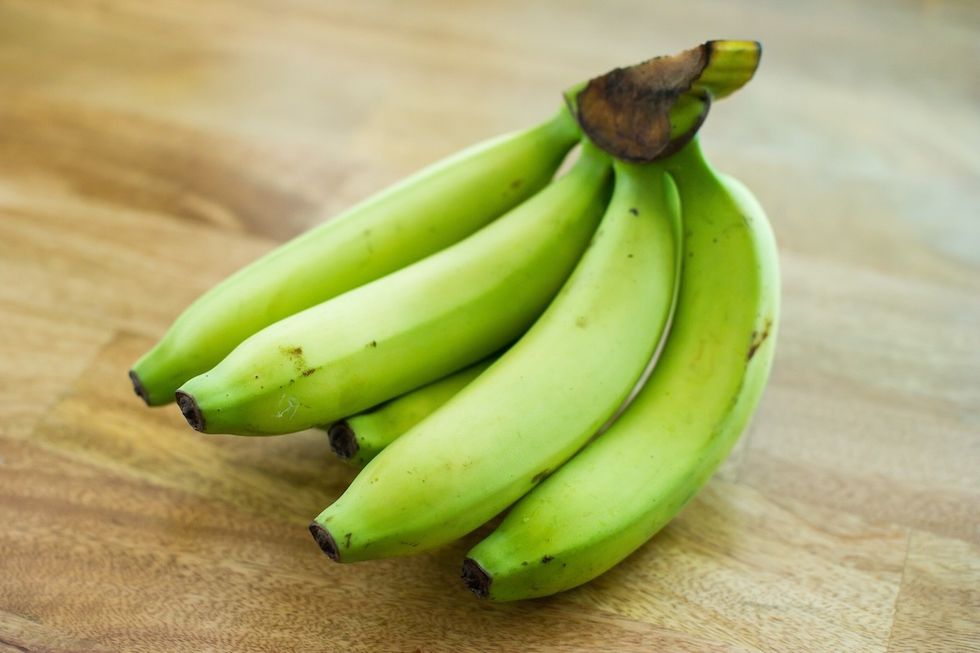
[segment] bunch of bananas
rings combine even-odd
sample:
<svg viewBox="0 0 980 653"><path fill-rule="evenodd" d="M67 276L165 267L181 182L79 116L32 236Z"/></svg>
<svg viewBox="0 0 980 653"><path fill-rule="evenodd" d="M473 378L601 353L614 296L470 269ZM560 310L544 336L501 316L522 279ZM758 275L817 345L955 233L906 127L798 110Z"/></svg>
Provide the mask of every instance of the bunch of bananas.
<svg viewBox="0 0 980 653"><path fill-rule="evenodd" d="M712 41L686 52L611 72L566 92L567 106L535 128L486 142L432 166L265 256L212 289L183 313L160 342L129 372L136 392L151 406L175 399L190 425L201 432L270 435L326 425L334 451L363 468L346 492L315 519L309 528L323 551L335 561L350 562L421 552L457 539L511 507L501 524L466 556L461 575L476 595L502 601L546 595L582 584L609 569L650 538L694 495L729 452L759 401L773 357L779 294L775 243L763 210L744 186L710 167L695 136L712 102L746 84L758 66L758 42ZM577 158L564 175L551 179L577 143Z"/></svg>

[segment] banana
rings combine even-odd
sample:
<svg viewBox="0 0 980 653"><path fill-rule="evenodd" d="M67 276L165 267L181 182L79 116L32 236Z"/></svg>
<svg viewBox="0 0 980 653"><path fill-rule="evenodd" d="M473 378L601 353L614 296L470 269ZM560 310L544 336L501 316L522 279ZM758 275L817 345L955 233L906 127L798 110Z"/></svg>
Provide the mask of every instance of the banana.
<svg viewBox="0 0 980 653"><path fill-rule="evenodd" d="M179 406L193 428L210 433L279 434L334 422L439 378L480 359L516 340L547 306L571 272L589 242L608 199L611 166L608 156L587 143L572 170L502 217L466 239L423 260L276 323L248 338L212 370L185 383L177 392Z"/></svg>
<svg viewBox="0 0 980 653"><path fill-rule="evenodd" d="M579 136L572 118L565 109L551 119L532 129L486 141L421 171L260 258L208 291L179 316L162 339L132 367L130 375L135 390L150 406L172 402L175 390L189 379L213 367L245 339L270 324L406 266L463 239L545 187Z"/></svg>
<svg viewBox="0 0 980 653"><path fill-rule="evenodd" d="M773 357L779 306L779 276L775 240L762 209L743 185L715 173L694 141L678 154L664 161L679 188L685 229L685 255L676 312L662 356L645 386L612 427L516 504L496 530L471 550L463 565L463 582L479 596L502 601L549 595L582 584L607 570L651 538L702 486L734 445L761 397Z"/></svg>
<svg viewBox="0 0 980 653"><path fill-rule="evenodd" d="M359 467L363 467L383 449L449 400L488 368L496 358L492 357L386 402L374 408L331 425L328 430L331 448L337 456Z"/></svg>
<svg viewBox="0 0 980 653"><path fill-rule="evenodd" d="M316 518L309 528L324 552L334 560L347 562L419 552L455 539L484 523L532 488L583 445L627 397L657 346L669 313L675 280L679 211L675 186L660 166L640 167L617 163L614 195L593 241L560 293L531 329L492 366L447 403L385 449L364 468L344 494Z"/></svg>

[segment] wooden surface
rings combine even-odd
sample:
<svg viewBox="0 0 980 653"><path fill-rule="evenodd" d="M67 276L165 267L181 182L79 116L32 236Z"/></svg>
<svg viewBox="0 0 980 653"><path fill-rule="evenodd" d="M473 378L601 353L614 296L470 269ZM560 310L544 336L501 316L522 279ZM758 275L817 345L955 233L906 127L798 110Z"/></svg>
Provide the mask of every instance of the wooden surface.
<svg viewBox="0 0 980 653"><path fill-rule="evenodd" d="M647 651L980 651L980 312L980 12L974 2L665 2L331 3L318 0L0 1L0 651ZM585 77L714 37L761 38L766 48L759 76L744 91L714 109L702 136L717 165L748 182L770 213L782 249L784 316L772 381L753 426L723 470L673 524L622 565L586 587L546 600L499 606L474 600L457 580L459 560L480 534L426 556L350 566L333 565L316 547L305 526L353 477L316 432L264 440L191 433L175 408L147 410L132 395L125 370L199 292L272 246L418 167L484 137L531 124L552 111L561 89Z"/></svg>

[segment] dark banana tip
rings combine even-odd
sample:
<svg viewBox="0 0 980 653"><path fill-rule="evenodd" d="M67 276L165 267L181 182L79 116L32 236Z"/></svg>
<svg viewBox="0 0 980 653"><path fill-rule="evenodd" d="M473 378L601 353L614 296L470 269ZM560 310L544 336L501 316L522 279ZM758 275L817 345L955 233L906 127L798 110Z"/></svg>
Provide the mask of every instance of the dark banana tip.
<svg viewBox="0 0 980 653"><path fill-rule="evenodd" d="M488 598L492 579L490 575L474 560L470 558L466 558L463 562L461 576L463 581L467 588L479 598L484 599Z"/></svg>
<svg viewBox="0 0 980 653"><path fill-rule="evenodd" d="M148 406L150 403L148 393L135 370L130 370L128 374L133 386L134 393L142 399Z"/></svg>
<svg viewBox="0 0 980 653"><path fill-rule="evenodd" d="M336 562L340 562L339 550L330 532L315 521L310 523L309 528L310 532L322 551L331 559Z"/></svg>
<svg viewBox="0 0 980 653"><path fill-rule="evenodd" d="M328 430L329 443L332 450L339 458L346 460L351 460L357 452L359 448L354 432L346 421L343 420L331 425Z"/></svg>
<svg viewBox="0 0 980 653"><path fill-rule="evenodd" d="M196 401L193 396L185 392L178 390L175 394L176 401L183 415L191 427L198 431L204 431L205 425L204 417Z"/></svg>

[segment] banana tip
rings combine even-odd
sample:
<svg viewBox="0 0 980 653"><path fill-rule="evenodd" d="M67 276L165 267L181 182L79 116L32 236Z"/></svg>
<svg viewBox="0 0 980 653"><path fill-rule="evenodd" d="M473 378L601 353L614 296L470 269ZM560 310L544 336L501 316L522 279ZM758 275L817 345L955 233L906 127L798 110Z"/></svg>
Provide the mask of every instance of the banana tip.
<svg viewBox="0 0 980 653"><path fill-rule="evenodd" d="M203 431L205 427L204 417L196 401L192 395L182 391L176 391L175 396L179 408L190 426L198 431Z"/></svg>
<svg viewBox="0 0 980 653"><path fill-rule="evenodd" d="M135 370L130 370L128 374L133 386L134 393L142 399L148 406L150 402L147 391Z"/></svg>
<svg viewBox="0 0 980 653"><path fill-rule="evenodd" d="M330 532L315 521L310 523L309 528L311 534L321 549L328 557L336 562L339 562L339 550Z"/></svg>
<svg viewBox="0 0 980 653"><path fill-rule="evenodd" d="M466 587L478 597L482 599L488 598L492 578L476 561L470 558L466 558L463 562L461 576Z"/></svg>
<svg viewBox="0 0 980 653"><path fill-rule="evenodd" d="M357 452L359 448L354 432L345 420L331 425L328 430L328 434L331 450L340 458L346 460L350 460Z"/></svg>

